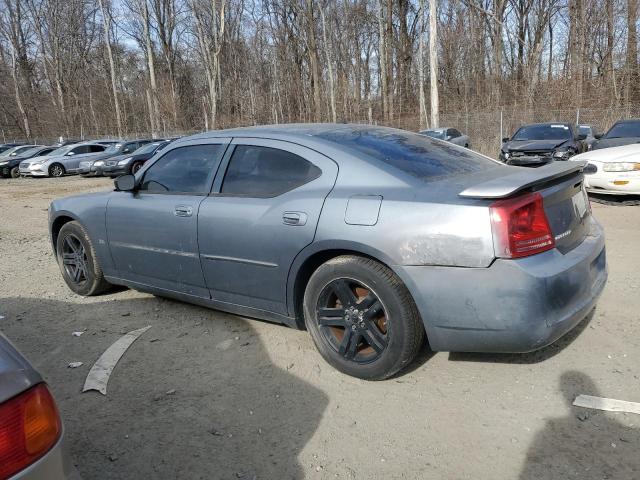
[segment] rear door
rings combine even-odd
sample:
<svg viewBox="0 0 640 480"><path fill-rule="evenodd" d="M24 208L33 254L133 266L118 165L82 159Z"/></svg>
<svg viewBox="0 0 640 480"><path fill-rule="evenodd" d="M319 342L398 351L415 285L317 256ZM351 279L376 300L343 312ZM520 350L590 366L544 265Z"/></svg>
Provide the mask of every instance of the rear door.
<svg viewBox="0 0 640 480"><path fill-rule="evenodd" d="M203 277L198 249L197 226L198 210L203 200L210 191L213 179L229 139L213 139L179 146L171 149L138 174L139 188L136 192L114 192L107 206L107 227L109 247L120 277L126 280L194 296L209 298L209 293Z"/></svg>
<svg viewBox="0 0 640 480"><path fill-rule="evenodd" d="M215 183L213 193L202 202L198 217L198 237L205 280L214 300L250 307L286 315L286 286L289 269L297 254L312 242L324 200L333 187L338 170L334 162L321 154L293 143L263 139L234 139Z"/></svg>

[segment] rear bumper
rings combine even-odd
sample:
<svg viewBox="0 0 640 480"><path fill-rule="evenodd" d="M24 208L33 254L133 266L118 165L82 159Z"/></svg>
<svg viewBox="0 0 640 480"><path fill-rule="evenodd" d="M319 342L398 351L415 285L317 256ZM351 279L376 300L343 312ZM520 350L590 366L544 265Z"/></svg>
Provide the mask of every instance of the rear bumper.
<svg viewBox="0 0 640 480"><path fill-rule="evenodd" d="M598 223L592 220L591 233L579 246L563 255L556 249L526 258L515 260L497 259L489 268L468 268L413 266L396 267L398 272L412 293L424 321L431 348L438 351L483 352L524 352L536 350L554 342L578 324L593 308L606 283L607 275L604 234Z"/></svg>

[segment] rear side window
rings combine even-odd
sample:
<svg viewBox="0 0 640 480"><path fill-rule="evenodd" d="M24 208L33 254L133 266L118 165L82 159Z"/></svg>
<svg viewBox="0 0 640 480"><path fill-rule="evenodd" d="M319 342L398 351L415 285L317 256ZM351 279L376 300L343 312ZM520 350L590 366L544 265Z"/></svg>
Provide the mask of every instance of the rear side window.
<svg viewBox="0 0 640 480"><path fill-rule="evenodd" d="M221 194L238 195L262 198L273 197L294 189L319 177L322 172L318 167L298 155L282 150L268 147L239 145L235 149L230 161L222 186Z"/></svg>
<svg viewBox="0 0 640 480"><path fill-rule="evenodd" d="M449 143L438 142L427 136L399 130L369 128L365 130L337 130L317 134L318 137L338 144L343 148L348 148L358 153L365 155L421 180L425 181L430 179L449 175L483 171L498 166L497 162L468 150Z"/></svg>
<svg viewBox="0 0 640 480"><path fill-rule="evenodd" d="M188 146L174 149L168 152L151 166L145 173L139 190L153 193L180 193L207 194L209 190L209 182L213 175L221 154L222 146L217 144Z"/></svg>
<svg viewBox="0 0 640 480"><path fill-rule="evenodd" d="M72 150L74 154L83 154L88 153L91 151L89 146L88 146L84 145L86 146L81 146L77 147Z"/></svg>

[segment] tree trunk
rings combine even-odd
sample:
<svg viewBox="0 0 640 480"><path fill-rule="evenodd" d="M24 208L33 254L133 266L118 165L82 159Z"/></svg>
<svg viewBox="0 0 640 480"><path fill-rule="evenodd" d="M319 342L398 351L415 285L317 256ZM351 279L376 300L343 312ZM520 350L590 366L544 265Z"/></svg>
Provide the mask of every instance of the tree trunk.
<svg viewBox="0 0 640 480"><path fill-rule="evenodd" d="M116 116L117 134L120 139L123 135L121 114L117 88L117 76L115 66L114 58L111 46L111 11L105 9L105 0L99 0L99 4L103 18L103 23L106 47L109 61L111 82L112 91L114 106Z"/></svg>
<svg viewBox="0 0 640 480"><path fill-rule="evenodd" d="M430 16L429 20L430 24L429 45L430 69L430 83L431 105L431 128L437 128L439 125L439 108L438 85L438 78L437 35L437 0L430 0Z"/></svg>

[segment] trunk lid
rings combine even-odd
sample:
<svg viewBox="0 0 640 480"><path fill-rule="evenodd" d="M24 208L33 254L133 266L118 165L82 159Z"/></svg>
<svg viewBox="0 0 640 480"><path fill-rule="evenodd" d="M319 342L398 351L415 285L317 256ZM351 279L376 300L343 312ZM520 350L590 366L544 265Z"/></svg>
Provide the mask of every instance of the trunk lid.
<svg viewBox="0 0 640 480"><path fill-rule="evenodd" d="M535 169L523 168L519 169L513 173L492 179L467 188L458 195L467 198L497 199L515 196L519 193L532 192L539 192L543 198L545 212L554 237L557 249L564 254L579 245L589 233L590 223L590 210L586 193L583 184L582 169L586 166L584 162L554 162L546 166Z"/></svg>

